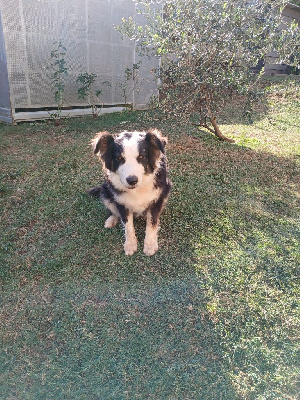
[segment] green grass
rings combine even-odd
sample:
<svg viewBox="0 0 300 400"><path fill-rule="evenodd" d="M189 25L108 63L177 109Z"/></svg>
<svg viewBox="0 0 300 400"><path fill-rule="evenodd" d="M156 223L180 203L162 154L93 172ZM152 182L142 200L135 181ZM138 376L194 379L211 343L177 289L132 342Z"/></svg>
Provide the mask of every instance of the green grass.
<svg viewBox="0 0 300 400"><path fill-rule="evenodd" d="M245 125L239 116L228 113L221 126L224 133L235 138L236 144L221 143L208 133L189 126L180 126L171 121L159 121L146 113L134 112L106 115L96 120L85 118L65 120L60 128L47 123L24 123L17 126L0 125L1 164L0 313L0 400L64 399L77 400L169 399L226 400L269 399L296 400L299 395L299 236L299 108L299 78L275 79L269 84L268 109L258 113L253 125ZM103 228L107 214L102 205L84 192L102 181L102 168L89 149L90 138L99 130L116 132L126 129L144 129L151 126L160 128L169 138L168 153L173 190L161 222L159 251L154 257L146 257L143 253L144 222L136 221L139 249L132 257L125 257L123 250L124 233L120 226L108 231Z"/></svg>

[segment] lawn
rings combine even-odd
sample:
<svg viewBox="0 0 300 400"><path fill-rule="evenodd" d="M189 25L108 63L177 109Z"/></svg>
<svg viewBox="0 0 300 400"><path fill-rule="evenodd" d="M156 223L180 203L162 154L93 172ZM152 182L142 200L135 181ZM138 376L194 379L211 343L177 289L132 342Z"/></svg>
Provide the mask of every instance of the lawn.
<svg viewBox="0 0 300 400"><path fill-rule="evenodd" d="M89 117L64 120L60 128L48 123L22 123L17 126L0 125L1 166L0 309L0 400L101 400L152 400L203 400L298 399L300 362L299 347L299 272L300 258L299 189L300 135L299 78L288 77L270 80L266 108L257 110L253 124L247 125L234 109L226 111L221 122L223 133L235 139L234 145L219 141L209 133L192 126L181 126L174 121L159 120L155 114L143 112L128 112L106 115L95 120ZM161 222L158 253L150 258L143 254L144 221L137 220L135 225L140 247L132 257L125 256L123 249L124 233L120 225L108 231L103 227L107 214L100 202L88 196L85 191L101 182L103 172L88 143L97 131L119 132L126 129L146 129L151 126L159 128L169 138L168 149L169 167L173 190Z"/></svg>

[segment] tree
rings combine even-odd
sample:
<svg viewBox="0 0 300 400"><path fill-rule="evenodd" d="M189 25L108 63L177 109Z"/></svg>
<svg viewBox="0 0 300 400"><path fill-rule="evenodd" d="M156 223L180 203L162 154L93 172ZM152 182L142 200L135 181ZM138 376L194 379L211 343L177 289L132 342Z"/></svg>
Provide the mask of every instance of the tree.
<svg viewBox="0 0 300 400"><path fill-rule="evenodd" d="M291 60L292 53L294 62L298 62L297 49L299 41L299 26L295 23L280 30L282 8L287 3L280 0L229 0L225 1L215 0L137 0L136 5L136 14L124 20L117 30L135 40L136 47L141 56L155 56L160 58L160 65L155 72L160 84L160 107L167 112L186 118L193 116L194 124L208 129L222 140L233 141L222 134L217 122L218 115L228 100L236 95L245 97L246 112L250 112L254 100L257 96L258 82L262 74L253 73L253 68L270 51L276 49L279 53L282 61Z"/></svg>

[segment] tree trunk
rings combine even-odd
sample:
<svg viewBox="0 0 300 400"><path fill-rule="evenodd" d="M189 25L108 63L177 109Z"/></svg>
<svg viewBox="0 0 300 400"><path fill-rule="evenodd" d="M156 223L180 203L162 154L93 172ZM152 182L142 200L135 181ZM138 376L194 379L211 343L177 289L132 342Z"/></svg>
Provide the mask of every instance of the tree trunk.
<svg viewBox="0 0 300 400"><path fill-rule="evenodd" d="M206 119L207 118L201 118L201 120L200 124L192 124L201 127L203 127L210 131L212 133L216 135L220 140L230 142L228 143L232 143L236 142L234 140L223 135L217 123L216 122L216 117L210 117L210 121L212 125L213 128L212 128L207 124Z"/></svg>
<svg viewBox="0 0 300 400"><path fill-rule="evenodd" d="M222 140L232 143L236 142L233 139L229 138L228 138L222 134L216 122L216 118L215 117L211 117L210 120L214 129L213 133L221 140Z"/></svg>

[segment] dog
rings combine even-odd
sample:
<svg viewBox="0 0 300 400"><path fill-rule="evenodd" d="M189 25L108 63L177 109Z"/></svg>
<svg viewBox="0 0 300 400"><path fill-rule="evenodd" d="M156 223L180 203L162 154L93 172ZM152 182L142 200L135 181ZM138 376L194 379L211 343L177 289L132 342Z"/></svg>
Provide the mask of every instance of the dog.
<svg viewBox="0 0 300 400"><path fill-rule="evenodd" d="M115 135L105 132L98 133L92 141L93 152L102 160L105 176L105 180L101 187L95 187L89 191L90 195L99 197L111 214L105 222L105 228L112 228L121 220L125 228L125 239L124 248L126 255L133 255L137 249L137 240L133 222L134 216L144 216L146 220L146 229L144 243L144 253L150 257L158 251L158 242L157 235L159 224L159 218L168 200L172 184L167 175L168 166L165 151L167 140L158 129L140 132L125 132Z"/></svg>

